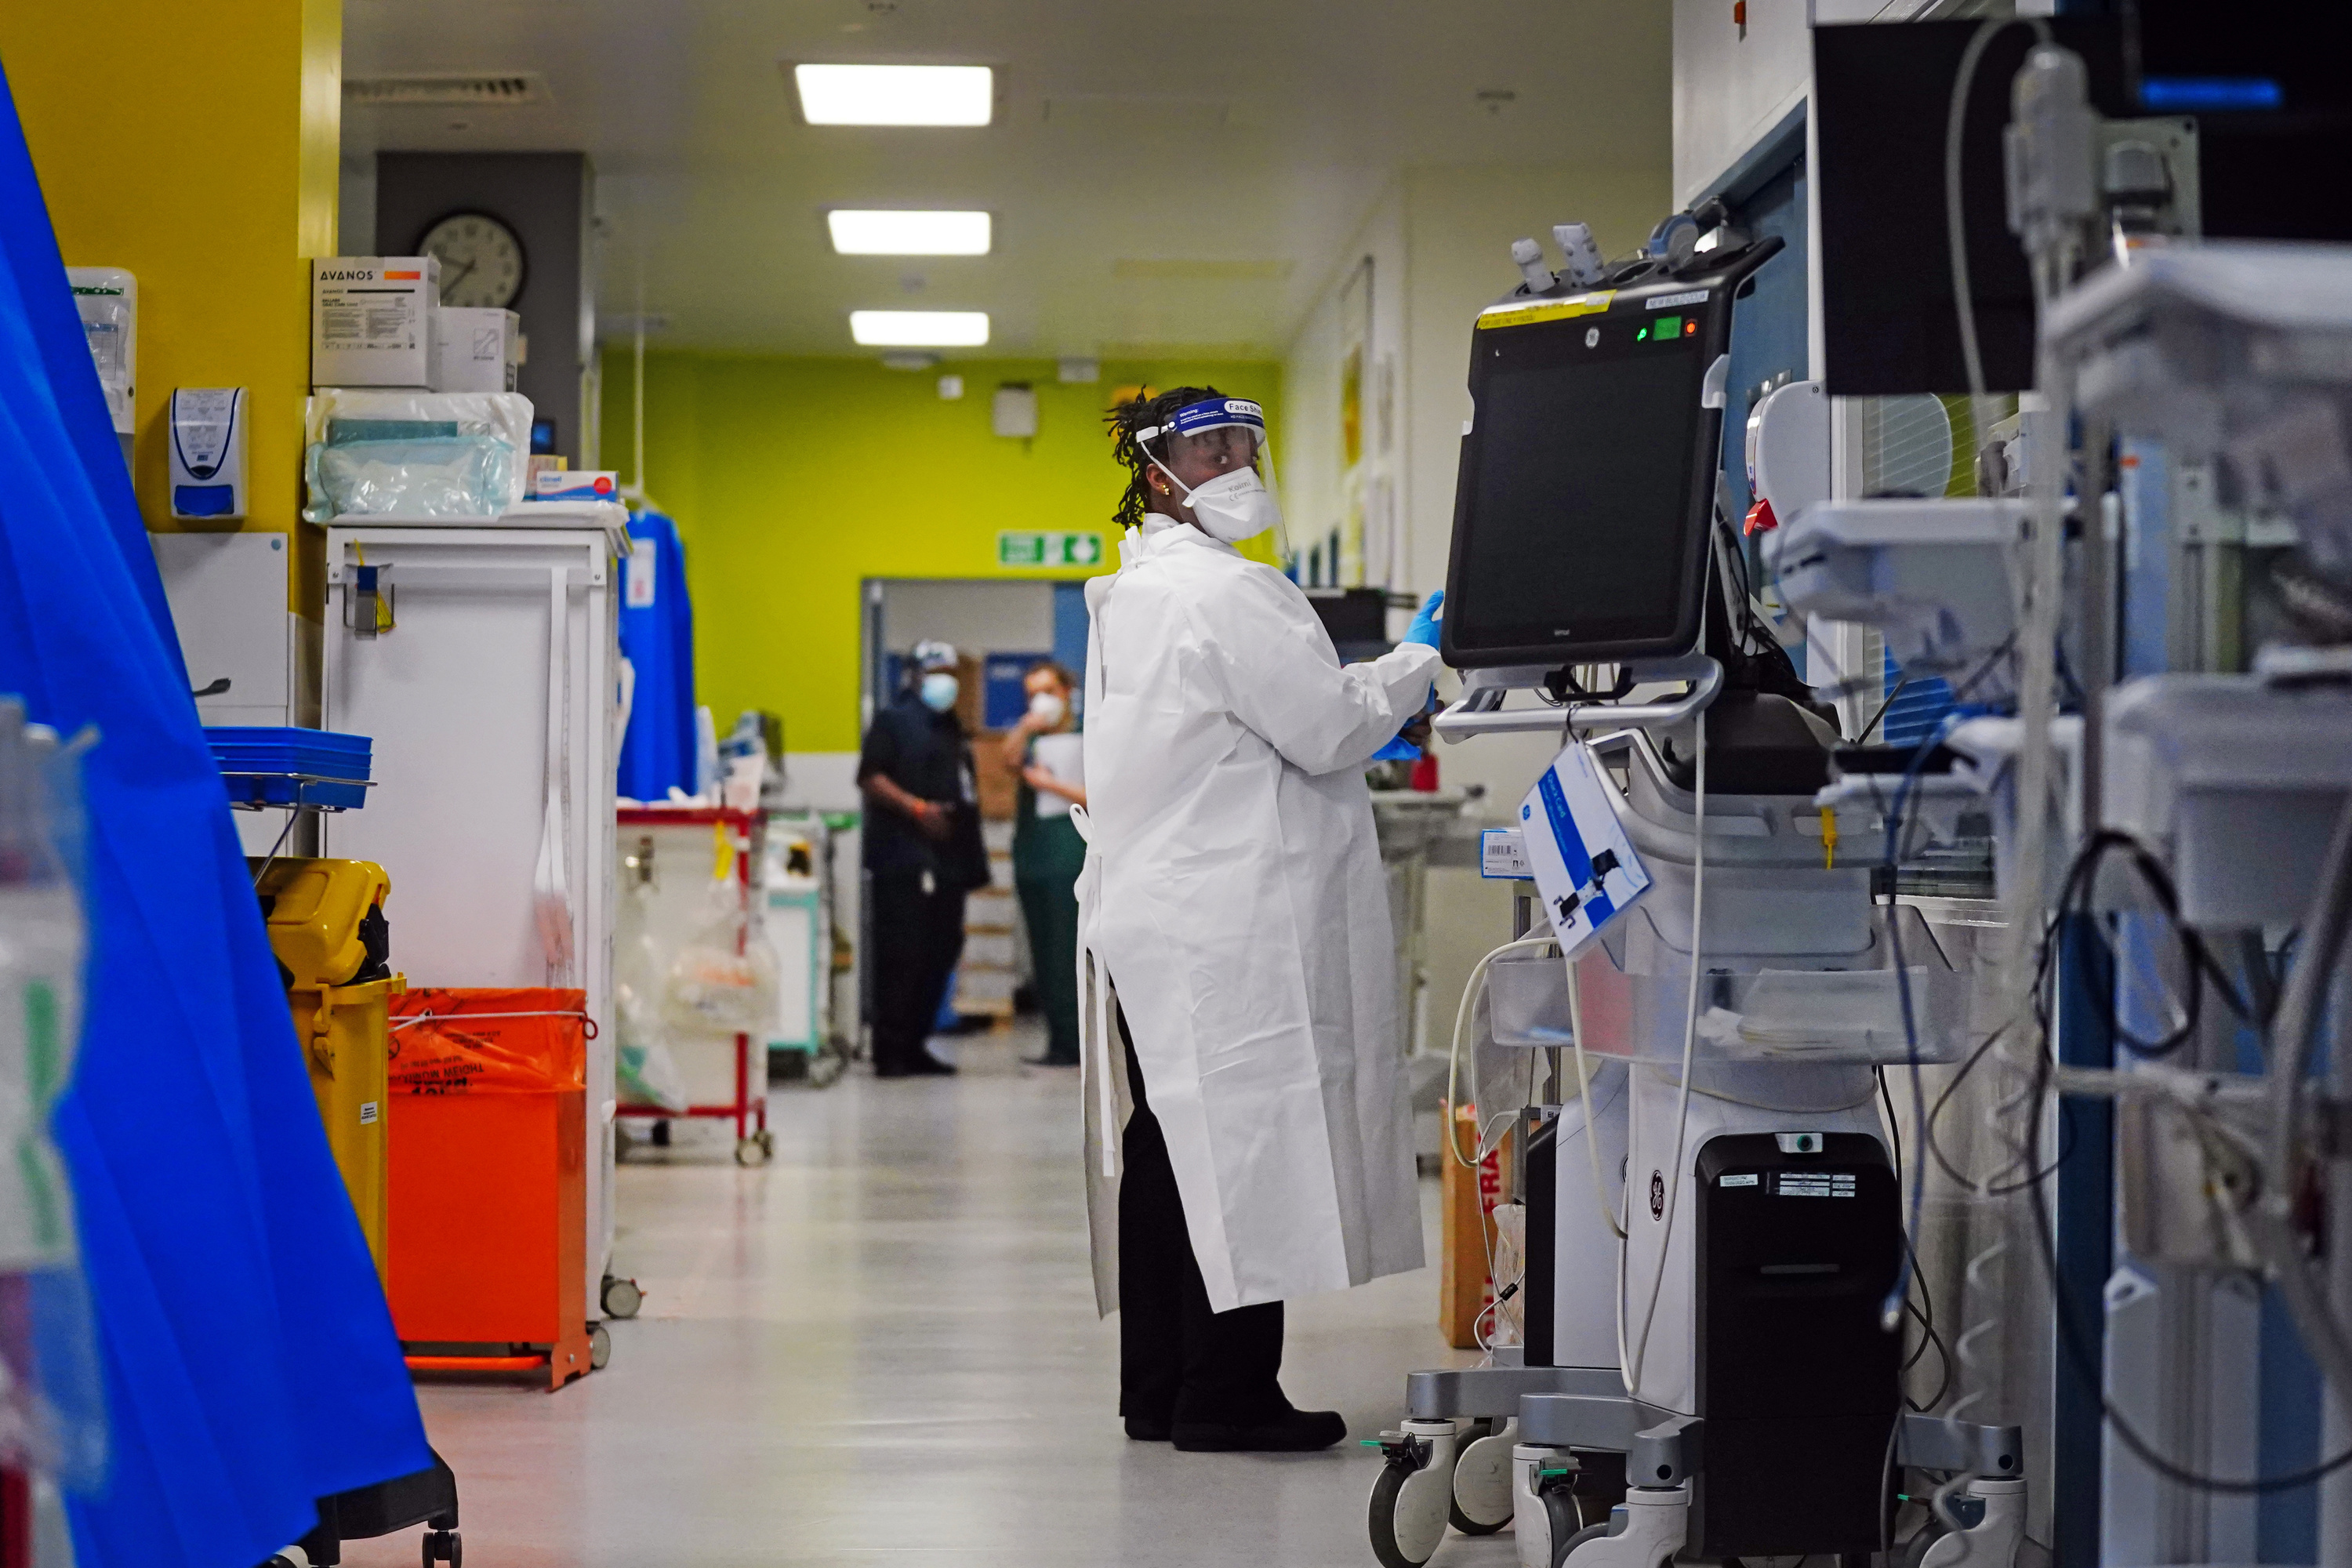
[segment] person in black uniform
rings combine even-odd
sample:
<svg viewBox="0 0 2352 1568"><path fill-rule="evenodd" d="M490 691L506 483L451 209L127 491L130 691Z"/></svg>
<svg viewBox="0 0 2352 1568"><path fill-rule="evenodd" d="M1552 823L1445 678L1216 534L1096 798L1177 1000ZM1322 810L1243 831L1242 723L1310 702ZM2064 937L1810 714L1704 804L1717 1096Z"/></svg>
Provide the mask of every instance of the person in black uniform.
<svg viewBox="0 0 2352 1568"><path fill-rule="evenodd" d="M954 710L959 692L956 650L943 642L925 641L914 648L912 679L895 702L876 717L864 740L856 778L864 796L863 859L868 880L873 1051L877 1078L953 1073L923 1048L963 946L965 896L992 879L982 834L972 752Z"/></svg>

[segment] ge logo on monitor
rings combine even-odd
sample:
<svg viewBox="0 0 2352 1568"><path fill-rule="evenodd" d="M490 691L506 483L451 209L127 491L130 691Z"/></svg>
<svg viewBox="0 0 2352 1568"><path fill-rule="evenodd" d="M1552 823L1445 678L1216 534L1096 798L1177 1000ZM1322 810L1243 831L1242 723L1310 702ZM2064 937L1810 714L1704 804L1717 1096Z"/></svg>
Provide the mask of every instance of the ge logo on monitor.
<svg viewBox="0 0 2352 1568"><path fill-rule="evenodd" d="M1585 347L1591 348L1597 346L1601 335L1597 327L1591 327L1587 330L1584 338Z"/></svg>
<svg viewBox="0 0 2352 1568"><path fill-rule="evenodd" d="M1651 1179L1649 1192L1649 1206L1654 1221L1662 1221L1665 1206L1666 1190L1661 1171L1654 1170Z"/></svg>

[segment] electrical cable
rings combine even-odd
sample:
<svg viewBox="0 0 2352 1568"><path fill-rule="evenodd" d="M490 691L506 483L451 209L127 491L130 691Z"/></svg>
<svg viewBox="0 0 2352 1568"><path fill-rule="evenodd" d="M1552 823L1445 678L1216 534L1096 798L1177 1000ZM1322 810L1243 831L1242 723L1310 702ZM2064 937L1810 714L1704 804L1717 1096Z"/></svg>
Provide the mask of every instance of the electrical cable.
<svg viewBox="0 0 2352 1568"><path fill-rule="evenodd" d="M2098 1402L2104 1421L2133 1455L2165 1479L2190 1489L2230 1495L2262 1495L2304 1489L2352 1464L2352 1447L2303 1468L2277 1476L2236 1479L2201 1475L2160 1455L2105 1395L2102 1362L2091 1351L2083 1328L2060 1285L2053 1231L2038 1186L2028 1197L2039 1245L2034 1248L2049 1285L2062 1347L2088 1390ZM2026 1118L2029 1160L2039 1164L2041 1117ZM2034 1088L2036 1103L2050 1091L2051 1065L2045 1054L2041 1059Z"/></svg>
<svg viewBox="0 0 2352 1568"><path fill-rule="evenodd" d="M1637 1352L1628 1360L1623 1332L1622 1275L1622 1257L1627 1248L1622 1247L1619 1333L1620 1369L1629 1395L1636 1394L1658 1304L1685 1174L1682 1168L1697 1029L1704 931L1704 884L1707 742L1706 717L1703 712L1694 719L1695 798L1690 967L1674 1154L1658 1252ZM1626 1185L1630 1217L1631 1181Z"/></svg>
<svg viewBox="0 0 2352 1568"><path fill-rule="evenodd" d="M1586 1053L1580 982L1574 957L1564 954L1574 1050L1584 1121L1584 1137L1592 1178L1591 1197L1607 1227L1621 1244L1626 1239L1627 1232L1605 1201L1605 1181L1601 1165L1591 1089L1591 1070Z"/></svg>
<svg viewBox="0 0 2352 1568"><path fill-rule="evenodd" d="M1915 1251L1910 1251L1906 1261L1918 1288L1919 1301L1906 1301L1906 1309L1922 1328L1925 1335L1900 1369L1906 1374L1932 1345L1937 1351L1944 1372L1937 1393L1922 1404L1906 1399L1913 1410L1924 1413L1939 1404L1949 1389L1954 1371L1951 1352L1944 1344L1934 1324L1933 1298ZM1897 1182L1901 1181L1905 1160L1900 1131L1884 1067L1873 1065L1877 1098L1883 1106Z"/></svg>
<svg viewBox="0 0 2352 1568"><path fill-rule="evenodd" d="M2043 43L2051 41L2052 30L2042 17L1987 17L1970 37L1959 62L1948 107L1944 161L1947 237L1959 337L1974 414L1987 395L1969 280L1962 180L1962 153L1968 95L1983 53L1999 33L2017 21L2031 26Z"/></svg>
<svg viewBox="0 0 2352 1568"><path fill-rule="evenodd" d="M1853 743L1858 745L1866 743L1870 735L1877 727L1895 700L1910 684L1912 678L1908 673L1900 676L1895 685L1888 693L1879 707L1862 729Z"/></svg>
<svg viewBox="0 0 2352 1568"><path fill-rule="evenodd" d="M2297 1140L2304 1131L2304 1078L2328 1011L2327 995L2352 924L2352 802L2347 802L2331 836L2311 905L2302 924L2301 951L2280 997L2268 1066L2268 1127L2263 1151L2263 1189L2252 1210L2254 1233L2302 1336L2340 1405L2352 1404L2352 1347L2312 1269L2296 1221L2297 1202L2305 1191Z"/></svg>
<svg viewBox="0 0 2352 1568"><path fill-rule="evenodd" d="M1459 1104L1459 1071L1464 1027L1475 999L1484 984L1490 964L1506 953L1559 946L1553 935L1538 937L1516 939L1491 951L1478 960L1465 985L1452 1035L1447 1083L1448 1121L1445 1130L1445 1143L1452 1157L1465 1169L1475 1169L1477 1160L1463 1158L1452 1116L1454 1107Z"/></svg>

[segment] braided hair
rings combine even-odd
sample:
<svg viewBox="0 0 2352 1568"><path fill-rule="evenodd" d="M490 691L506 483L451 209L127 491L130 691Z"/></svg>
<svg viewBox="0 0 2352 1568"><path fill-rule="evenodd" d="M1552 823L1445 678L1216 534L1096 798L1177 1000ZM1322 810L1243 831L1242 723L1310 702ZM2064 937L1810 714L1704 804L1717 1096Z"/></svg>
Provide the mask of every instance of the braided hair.
<svg viewBox="0 0 2352 1568"><path fill-rule="evenodd" d="M1106 417L1117 460L1129 471L1129 483L1116 510L1113 521L1123 528L1140 526L1144 513L1150 509L1147 475L1151 460L1136 437L1136 431L1165 426L1177 410L1203 400L1225 396L1214 387L1178 387L1154 395L1148 387L1139 388L1136 395L1115 405Z"/></svg>

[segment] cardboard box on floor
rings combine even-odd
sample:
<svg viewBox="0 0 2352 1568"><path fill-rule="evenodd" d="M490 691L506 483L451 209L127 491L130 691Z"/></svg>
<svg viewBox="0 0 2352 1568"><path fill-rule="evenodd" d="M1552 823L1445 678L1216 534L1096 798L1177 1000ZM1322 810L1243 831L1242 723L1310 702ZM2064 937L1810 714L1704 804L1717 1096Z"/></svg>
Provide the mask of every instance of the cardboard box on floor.
<svg viewBox="0 0 2352 1568"><path fill-rule="evenodd" d="M1475 1107L1448 1107L1444 1120L1454 1144L1442 1154L1442 1242L1439 1325L1449 1344L1457 1349L1477 1349L1479 1320L1494 1299L1489 1262L1495 1237L1493 1209L1506 1199L1504 1173L1507 1167L1512 1133L1507 1131L1496 1149L1480 1160L1475 1171L1465 1167L1453 1150L1476 1150L1480 1127Z"/></svg>

